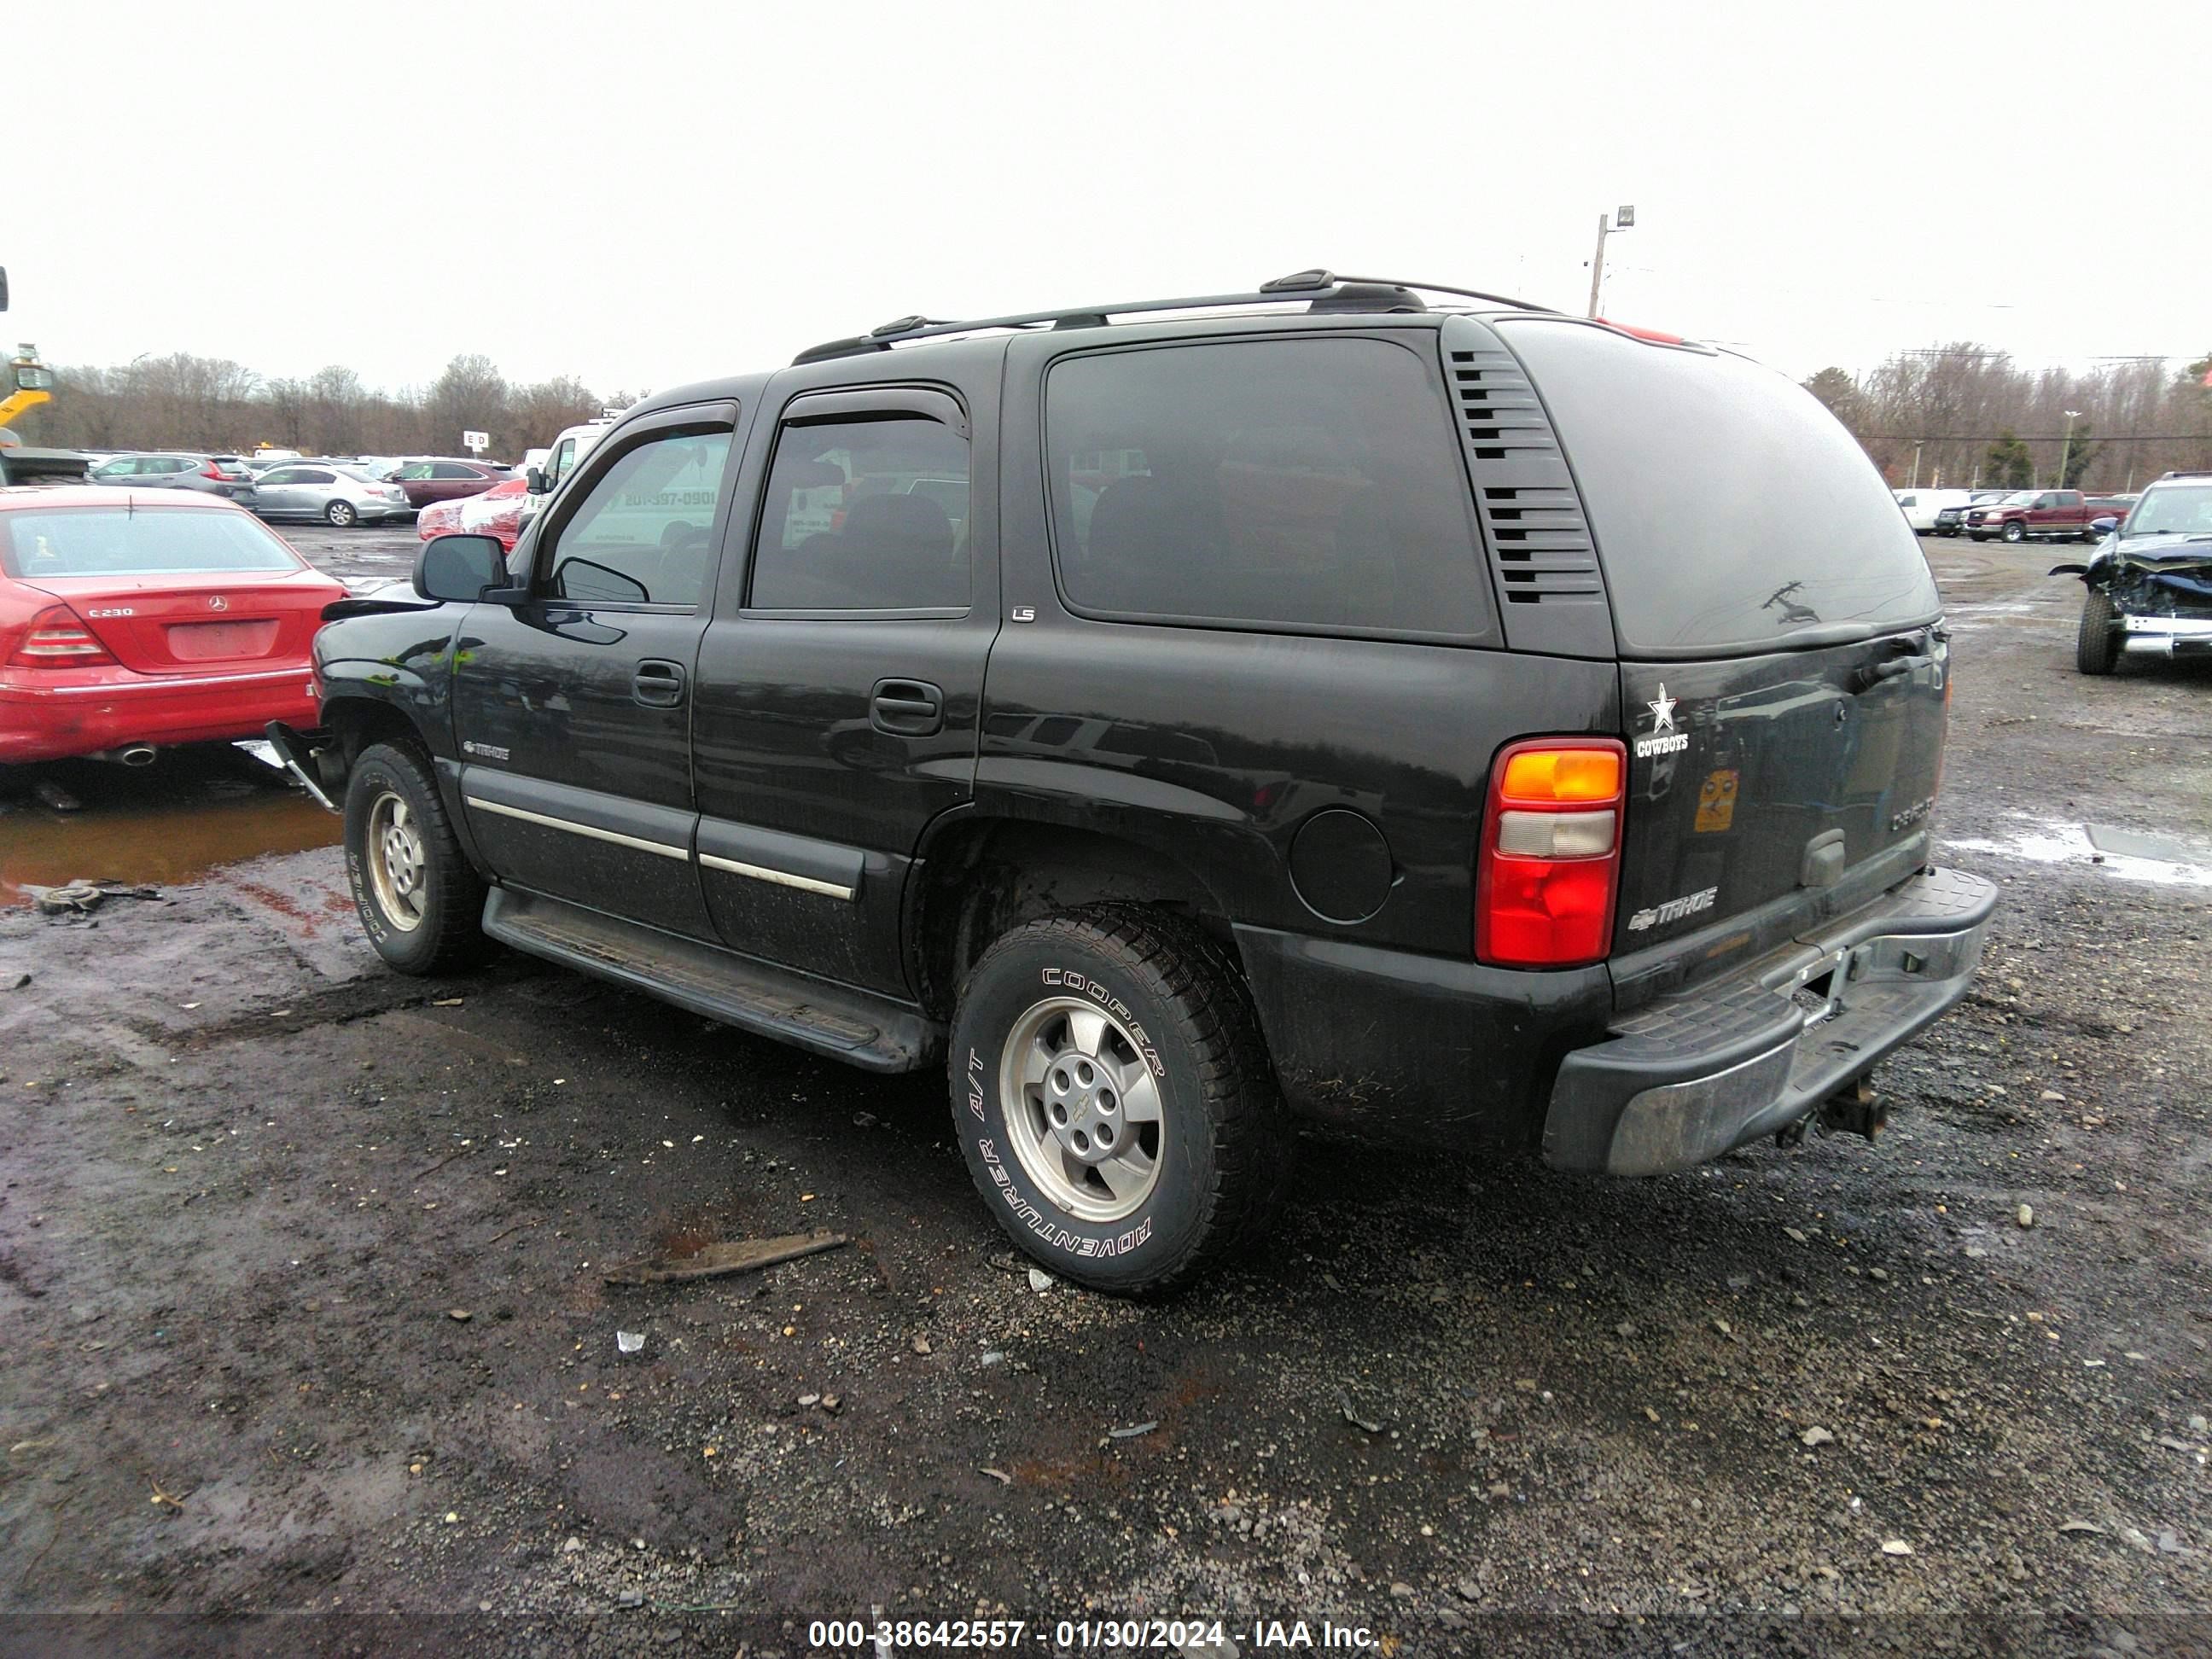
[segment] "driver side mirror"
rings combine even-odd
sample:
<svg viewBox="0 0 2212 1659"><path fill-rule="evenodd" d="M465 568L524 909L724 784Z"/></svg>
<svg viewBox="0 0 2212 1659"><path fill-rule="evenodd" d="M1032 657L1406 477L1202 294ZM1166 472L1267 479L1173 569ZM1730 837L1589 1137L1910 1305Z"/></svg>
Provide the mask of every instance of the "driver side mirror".
<svg viewBox="0 0 2212 1659"><path fill-rule="evenodd" d="M544 468L538 466L532 466L526 471L526 492L532 495L544 495L550 492L552 485Z"/></svg>
<svg viewBox="0 0 2212 1659"><path fill-rule="evenodd" d="M2101 516L2092 520L2089 526L2090 530L2098 536L2104 537L2114 534L2118 530L2119 520L2113 516Z"/></svg>
<svg viewBox="0 0 2212 1659"><path fill-rule="evenodd" d="M488 588L502 586L506 580L505 555L496 537L471 534L454 534L438 537L426 544L418 556L413 576L414 589L423 599L444 602L475 603Z"/></svg>

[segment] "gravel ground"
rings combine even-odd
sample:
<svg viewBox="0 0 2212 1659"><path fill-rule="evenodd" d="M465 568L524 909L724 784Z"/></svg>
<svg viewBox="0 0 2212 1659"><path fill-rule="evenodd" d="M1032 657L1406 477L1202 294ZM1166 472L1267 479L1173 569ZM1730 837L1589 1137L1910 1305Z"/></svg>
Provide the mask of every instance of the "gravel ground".
<svg viewBox="0 0 2212 1659"><path fill-rule="evenodd" d="M1957 627L1953 732L1941 817L1951 861L2002 881L2005 901L1977 994L1884 1070L1889 1133L1745 1151L1698 1172L1632 1183L1312 1145L1280 1230L1261 1257L1165 1306L1035 1287L968 1184L933 1079L872 1079L517 958L450 984L388 976L357 937L333 848L273 855L67 923L2 910L0 1001L0 1643L54 1650L641 1651L805 1652L814 1619L1026 1619L1020 1651L1048 1652L1060 1620L1220 1618L1243 1651L1267 1650L1255 1621L1329 1620L1393 1651L2203 1650L2211 1545L2204 941L2212 892L2210 675L2167 666L2087 681L2071 666L2077 585L2041 578L2050 550L1930 543ZM854 1245L738 1279L642 1289L603 1284L608 1262L689 1243L825 1228ZM402 574L411 538L301 532L301 550L344 574ZM200 1626L85 1616L280 1613L321 1617Z"/></svg>

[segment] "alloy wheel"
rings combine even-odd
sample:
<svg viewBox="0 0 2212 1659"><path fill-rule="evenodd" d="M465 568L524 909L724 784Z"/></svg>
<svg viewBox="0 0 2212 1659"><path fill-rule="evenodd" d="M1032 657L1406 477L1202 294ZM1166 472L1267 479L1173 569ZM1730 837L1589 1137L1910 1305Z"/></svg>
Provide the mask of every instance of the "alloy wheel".
<svg viewBox="0 0 2212 1659"><path fill-rule="evenodd" d="M380 795L368 813L364 849L373 894L386 919L398 930L411 933L421 925L424 915L427 861L420 830L407 803L398 793L388 791Z"/></svg>
<svg viewBox="0 0 2212 1659"><path fill-rule="evenodd" d="M1087 1221L1109 1224L1139 1210L1159 1179L1163 1099L1143 1050L1123 1024L1088 1000L1062 996L1036 1001L1016 1022L1004 1051L1000 1081L1001 1115L1018 1158L1032 1181L1060 1208Z"/></svg>

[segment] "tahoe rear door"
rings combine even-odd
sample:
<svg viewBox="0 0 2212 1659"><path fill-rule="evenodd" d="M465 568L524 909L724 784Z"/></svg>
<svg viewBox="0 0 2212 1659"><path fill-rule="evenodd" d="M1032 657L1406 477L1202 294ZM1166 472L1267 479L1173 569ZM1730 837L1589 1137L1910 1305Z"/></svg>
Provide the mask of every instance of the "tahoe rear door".
<svg viewBox="0 0 2212 1659"><path fill-rule="evenodd" d="M1617 637L1630 773L1613 964L1619 1000L1626 1006L1759 954L1875 897L1925 865L1943 740L1948 662L1936 585L1916 538L1858 443L1814 398L1781 375L1732 353L1658 343L1571 319L1501 319L1497 331L1520 359L1550 413L1588 514Z"/></svg>

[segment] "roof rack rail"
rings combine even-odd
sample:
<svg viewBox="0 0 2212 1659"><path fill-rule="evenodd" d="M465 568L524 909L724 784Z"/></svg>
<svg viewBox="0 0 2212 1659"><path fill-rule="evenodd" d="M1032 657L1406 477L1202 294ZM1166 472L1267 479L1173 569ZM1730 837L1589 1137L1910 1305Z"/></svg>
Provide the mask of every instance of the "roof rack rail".
<svg viewBox="0 0 2212 1659"><path fill-rule="evenodd" d="M1419 311L1427 308L1419 297L1421 291L1474 299L1535 313L1551 309L1508 296L1449 285L1386 278L1341 276L1317 267L1269 281L1253 292L1161 299L962 320L932 319L916 313L881 325L866 334L829 341L801 351L793 361L798 365L890 349L895 345L950 335L993 330L1029 331L1103 326L1116 315L1281 304L1293 299L1308 299L1311 311L1336 313Z"/></svg>

